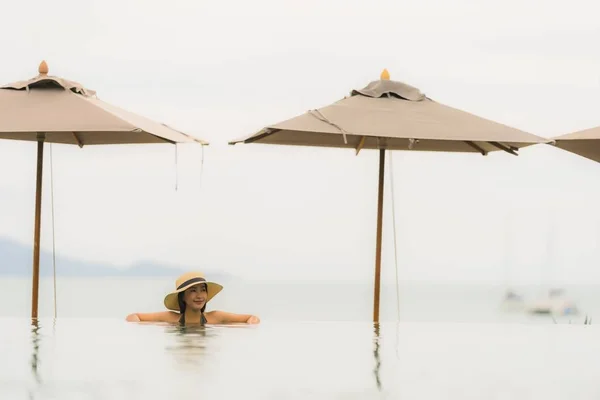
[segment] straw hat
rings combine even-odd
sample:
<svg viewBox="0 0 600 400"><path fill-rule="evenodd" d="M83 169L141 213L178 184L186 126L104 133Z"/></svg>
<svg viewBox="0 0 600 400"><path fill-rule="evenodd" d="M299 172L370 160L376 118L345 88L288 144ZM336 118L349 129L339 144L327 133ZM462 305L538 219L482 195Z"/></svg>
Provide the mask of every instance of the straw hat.
<svg viewBox="0 0 600 400"><path fill-rule="evenodd" d="M217 283L208 281L206 280L201 272L190 272L180 276L176 281L176 290L166 295L164 302L165 308L175 311L180 311L178 299L178 294L195 285L202 284L206 284L207 288L207 303L217 294L223 289L223 286Z"/></svg>

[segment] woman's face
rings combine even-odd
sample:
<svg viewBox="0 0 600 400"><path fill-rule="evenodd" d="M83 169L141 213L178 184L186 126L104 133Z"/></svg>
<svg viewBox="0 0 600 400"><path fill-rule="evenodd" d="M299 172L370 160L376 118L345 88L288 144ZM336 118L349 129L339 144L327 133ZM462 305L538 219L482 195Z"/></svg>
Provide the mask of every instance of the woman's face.
<svg viewBox="0 0 600 400"><path fill-rule="evenodd" d="M206 284L202 283L202 284L195 285L189 288L184 291L184 301L186 304L187 308L195 311L199 311L205 306L207 298L207 289Z"/></svg>

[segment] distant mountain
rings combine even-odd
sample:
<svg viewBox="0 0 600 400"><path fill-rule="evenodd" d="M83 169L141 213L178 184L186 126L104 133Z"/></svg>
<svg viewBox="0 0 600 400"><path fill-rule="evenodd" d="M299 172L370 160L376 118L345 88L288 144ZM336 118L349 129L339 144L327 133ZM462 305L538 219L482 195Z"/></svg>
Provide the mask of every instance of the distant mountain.
<svg viewBox="0 0 600 400"><path fill-rule="evenodd" d="M156 277L176 277L183 272L197 269L194 267L189 267L178 265L169 265L148 261L140 261L127 268L121 268L101 263L83 261L56 253L56 267L58 276L87 277L131 277L135 276ZM6 238L0 238L0 276L31 276L32 268L33 247L22 244ZM42 249L40 253L40 276L51 276L53 271L52 264L52 253ZM217 271L208 271L203 269L201 270L213 279L221 281L229 281L236 278L228 274Z"/></svg>

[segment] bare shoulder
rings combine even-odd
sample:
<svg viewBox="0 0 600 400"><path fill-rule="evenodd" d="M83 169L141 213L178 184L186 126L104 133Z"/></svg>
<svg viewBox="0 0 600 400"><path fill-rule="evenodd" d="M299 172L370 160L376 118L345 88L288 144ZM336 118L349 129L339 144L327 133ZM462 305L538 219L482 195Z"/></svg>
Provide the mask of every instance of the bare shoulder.
<svg viewBox="0 0 600 400"><path fill-rule="evenodd" d="M212 310L214 311L205 312L205 316L208 324L221 324L228 323L231 318L233 314L218 310Z"/></svg>
<svg viewBox="0 0 600 400"><path fill-rule="evenodd" d="M212 324L216 324L220 323L221 316L220 313L222 312L215 310L211 311L209 311L204 313L207 323Z"/></svg>
<svg viewBox="0 0 600 400"><path fill-rule="evenodd" d="M170 311L165 311L163 317L165 322L169 322L174 323L179 322L180 316L180 314L176 312Z"/></svg>
<svg viewBox="0 0 600 400"><path fill-rule="evenodd" d="M215 311L206 312L205 315L208 324L217 324L240 323L258 323L259 319L253 315L245 314L239 314L226 312L218 310L213 310Z"/></svg>

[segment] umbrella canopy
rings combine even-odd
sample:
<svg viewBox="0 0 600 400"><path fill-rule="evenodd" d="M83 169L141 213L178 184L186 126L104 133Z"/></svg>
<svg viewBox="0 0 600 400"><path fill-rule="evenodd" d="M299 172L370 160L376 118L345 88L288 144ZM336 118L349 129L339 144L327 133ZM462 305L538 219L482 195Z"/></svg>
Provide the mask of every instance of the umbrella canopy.
<svg viewBox="0 0 600 400"><path fill-rule="evenodd" d="M43 151L45 142L77 145L81 148L85 145L159 143L185 143L194 142L204 145L208 143L156 122L106 103L97 98L94 91L86 88L79 83L58 77L48 75L48 65L43 61L38 68L39 74L34 78L5 85L0 87L0 139L31 141L37 141L37 162L32 291L32 318L37 318L38 305L40 233Z"/></svg>
<svg viewBox="0 0 600 400"><path fill-rule="evenodd" d="M418 89L399 81L391 81L388 72L384 69L379 80L371 82L365 88L352 90L348 96L332 104L266 127L251 135L229 143L254 143L343 148L354 148L358 154L361 149L378 149L380 154L375 269L373 321L379 322L379 305L384 174L385 166L385 150L399 150L477 153L486 155L490 152L502 150L515 156L521 147L550 142L549 140L439 103L429 98Z"/></svg>
<svg viewBox="0 0 600 400"><path fill-rule="evenodd" d="M567 134L553 138L555 146L588 159L598 162L600 162L600 127L596 127Z"/></svg>
<svg viewBox="0 0 600 400"><path fill-rule="evenodd" d="M57 77L47 75L48 71L47 65L43 62L39 69L39 75L29 80L12 83L0 87L0 139L7 139L37 141L39 133L43 133L45 142L80 145L123 144L146 143L177 143L196 142L202 144L208 143L173 129L161 123L156 122L106 103L97 98L94 91L85 88L78 83Z"/></svg>
<svg viewBox="0 0 600 400"><path fill-rule="evenodd" d="M365 88L352 91L350 95L330 105L315 110L311 110L297 117L269 126L254 134L229 143L256 143L329 147L401 150L454 152L477 152L483 154L498 150L502 150L515 154L519 148L549 141L532 134L435 102L413 87L401 82L383 79L369 83Z"/></svg>

